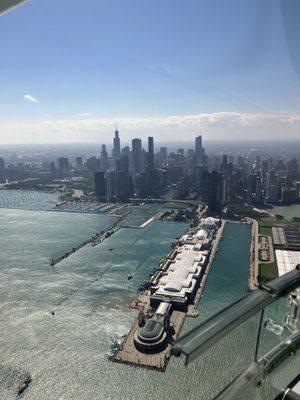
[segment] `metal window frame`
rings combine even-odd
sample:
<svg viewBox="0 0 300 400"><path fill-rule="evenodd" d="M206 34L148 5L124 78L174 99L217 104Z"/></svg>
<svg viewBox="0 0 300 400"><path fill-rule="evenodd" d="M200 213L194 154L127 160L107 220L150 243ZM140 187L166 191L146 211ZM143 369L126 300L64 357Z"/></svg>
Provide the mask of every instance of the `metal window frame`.
<svg viewBox="0 0 300 400"><path fill-rule="evenodd" d="M203 353L234 329L266 307L295 289L300 286L300 265L297 265L296 269L278 278L260 286L254 291L225 308L188 333L177 341L172 347L172 354L176 356L184 355L186 365Z"/></svg>

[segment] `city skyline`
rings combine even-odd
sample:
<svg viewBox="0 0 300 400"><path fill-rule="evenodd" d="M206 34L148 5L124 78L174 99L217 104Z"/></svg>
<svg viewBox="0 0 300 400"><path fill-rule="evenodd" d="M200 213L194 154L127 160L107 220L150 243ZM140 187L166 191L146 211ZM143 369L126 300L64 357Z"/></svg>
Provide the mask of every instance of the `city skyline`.
<svg viewBox="0 0 300 400"><path fill-rule="evenodd" d="M298 33L294 17L297 13L297 3L289 8L278 2L261 2L257 0L241 5L239 1L205 3L201 1L190 1L188 8L184 3L167 1L163 3L91 1L86 9L71 1L53 2L31 0L21 7L0 17L0 41L2 53L0 106L1 112L1 144L83 142L108 141L112 129L117 125L128 142L131 137L155 136L164 142L185 138L190 141L202 128L208 140L244 140L250 137L256 140L280 138L298 139L300 128L299 102L300 98L299 74L295 46Z"/></svg>
<svg viewBox="0 0 300 400"><path fill-rule="evenodd" d="M232 151L222 151L217 154L207 153L203 143L202 135L195 136L193 146L187 147L179 147L175 150L155 143L155 137L149 136L146 144L138 137L132 138L129 147L124 141L116 126L111 139L111 145L102 144L94 154L84 157L78 148L76 154L69 159L66 152L49 162L42 158L38 164L22 163L19 157L16 165L6 158L7 168L4 159L0 157L0 179L6 188L14 187L39 188L44 185L48 190L47 182L69 182L72 186L73 178L77 181L76 186L80 193L87 195L94 194L97 201L122 202L133 200L161 201L164 196L170 196L176 200L199 199L207 204L210 211L218 212L227 204L263 205L268 202L275 204L292 204L299 201L300 192L299 169L299 155L281 148L279 153L272 151L268 154L256 148L250 148L244 153L239 147ZM73 200L73 189L66 192L66 199Z"/></svg>

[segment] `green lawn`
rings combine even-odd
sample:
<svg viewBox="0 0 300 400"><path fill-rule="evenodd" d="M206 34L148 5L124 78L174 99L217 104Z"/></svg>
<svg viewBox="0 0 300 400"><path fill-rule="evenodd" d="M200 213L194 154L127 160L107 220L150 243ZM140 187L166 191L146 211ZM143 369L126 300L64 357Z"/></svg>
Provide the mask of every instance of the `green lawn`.
<svg viewBox="0 0 300 400"><path fill-rule="evenodd" d="M274 259L275 259L273 263L260 263L259 266L259 276L258 278L260 282L264 281L268 281L274 279L278 277L278 271L275 253L274 251ZM259 224L259 234L267 235L271 237L273 240L272 227L280 222L282 223L283 220L279 221L269 221L263 220L258 222Z"/></svg>
<svg viewBox="0 0 300 400"><path fill-rule="evenodd" d="M272 228L269 226L264 226L259 223L259 234L271 236L270 237L273 239L272 232Z"/></svg>
<svg viewBox="0 0 300 400"><path fill-rule="evenodd" d="M278 273L277 262L275 261L272 263L263 263L259 264L259 280L260 282L264 281L268 281L274 279L278 277Z"/></svg>
<svg viewBox="0 0 300 400"><path fill-rule="evenodd" d="M270 227L275 226L292 227L299 228L300 226L300 222L292 220L284 220L286 219L278 220L275 219L271 220L264 219L258 222L260 227Z"/></svg>

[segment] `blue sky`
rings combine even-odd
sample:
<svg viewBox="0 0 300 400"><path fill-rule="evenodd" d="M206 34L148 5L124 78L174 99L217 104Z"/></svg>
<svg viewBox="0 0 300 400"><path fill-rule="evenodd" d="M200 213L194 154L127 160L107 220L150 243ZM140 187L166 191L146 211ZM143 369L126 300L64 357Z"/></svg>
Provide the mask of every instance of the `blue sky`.
<svg viewBox="0 0 300 400"><path fill-rule="evenodd" d="M247 138L249 134L262 138L284 135L291 138L300 137L300 120L299 116L300 92L299 79L290 58L280 4L278 0L217 0L150 0L89 0L85 1L57 0L31 0L23 6L0 17L0 118L1 142L105 141L110 137L113 126L117 123L126 140L135 135L154 134L165 141L185 137L190 140L201 128L212 139ZM292 35L300 40L300 31L292 28ZM292 19L293 13L285 13L285 21Z"/></svg>

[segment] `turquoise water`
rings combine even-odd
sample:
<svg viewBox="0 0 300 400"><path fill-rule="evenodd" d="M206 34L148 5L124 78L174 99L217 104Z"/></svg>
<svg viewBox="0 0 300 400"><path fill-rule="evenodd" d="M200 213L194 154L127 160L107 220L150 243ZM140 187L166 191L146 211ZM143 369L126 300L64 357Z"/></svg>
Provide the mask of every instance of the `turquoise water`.
<svg viewBox="0 0 300 400"><path fill-rule="evenodd" d="M252 335L239 332L222 342L190 366L184 367L183 359L172 359L165 374L113 363L109 359L112 347L127 333L136 317L136 312L128 308L128 303L134 299L139 284L168 252L172 241L186 230L187 224L157 221L143 229L122 229L98 246L86 246L52 268L49 264L49 260L72 247L95 232L104 228L112 220L106 216L43 211L0 209L0 230L0 344L1 352L0 371L0 399L15 399L17 383L27 370L31 372L33 380L22 398L31 400L58 399L155 399L162 398L185 399L204 399L216 392L249 361L253 339ZM184 328L185 333L205 318L243 294L247 281L249 254L250 226L230 223L226 228L200 307L200 316L196 319L187 319ZM238 360L235 353L227 349L242 348ZM127 273L134 273L132 280L127 281ZM251 323L247 332L255 325Z"/></svg>
<svg viewBox="0 0 300 400"><path fill-rule="evenodd" d="M283 216L287 219L291 219L294 217L299 217L300 219L300 204L293 204L295 205L285 206L274 206L272 210L269 211L275 214L279 214Z"/></svg>

